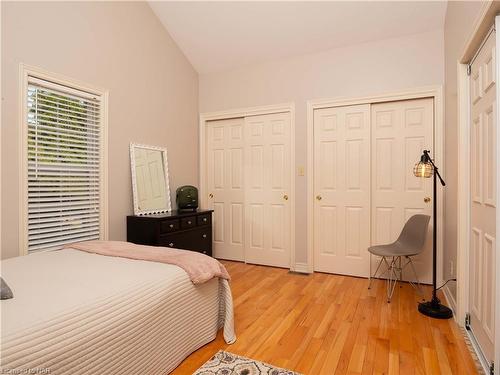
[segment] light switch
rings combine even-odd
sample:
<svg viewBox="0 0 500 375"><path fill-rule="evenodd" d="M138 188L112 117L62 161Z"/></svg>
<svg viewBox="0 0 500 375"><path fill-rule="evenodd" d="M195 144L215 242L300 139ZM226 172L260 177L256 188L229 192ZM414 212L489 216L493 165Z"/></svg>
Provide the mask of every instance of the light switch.
<svg viewBox="0 0 500 375"><path fill-rule="evenodd" d="M304 166L299 166L298 169L298 175L300 176L304 176L305 174L305 170Z"/></svg>

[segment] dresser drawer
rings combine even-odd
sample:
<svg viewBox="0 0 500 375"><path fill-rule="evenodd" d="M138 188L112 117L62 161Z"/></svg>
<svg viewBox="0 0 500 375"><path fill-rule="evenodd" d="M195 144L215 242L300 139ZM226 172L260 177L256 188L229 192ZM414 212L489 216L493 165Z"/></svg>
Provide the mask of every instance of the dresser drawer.
<svg viewBox="0 0 500 375"><path fill-rule="evenodd" d="M159 245L162 246L180 249L185 249L199 252L211 256L211 231L210 226L206 228L201 228L188 231L184 231L160 236L160 241Z"/></svg>
<svg viewBox="0 0 500 375"><path fill-rule="evenodd" d="M191 228L196 226L196 217L194 216L189 216L191 217L187 217L181 218L181 225L180 223L181 229L186 229Z"/></svg>
<svg viewBox="0 0 500 375"><path fill-rule="evenodd" d="M161 222L160 227L160 232L163 233L168 233L173 232L179 230L180 226L179 224L179 220L175 219L171 220L166 220Z"/></svg>
<svg viewBox="0 0 500 375"><path fill-rule="evenodd" d="M203 215L199 215L197 218L197 223L199 226L208 225L211 223L211 214L205 214Z"/></svg>

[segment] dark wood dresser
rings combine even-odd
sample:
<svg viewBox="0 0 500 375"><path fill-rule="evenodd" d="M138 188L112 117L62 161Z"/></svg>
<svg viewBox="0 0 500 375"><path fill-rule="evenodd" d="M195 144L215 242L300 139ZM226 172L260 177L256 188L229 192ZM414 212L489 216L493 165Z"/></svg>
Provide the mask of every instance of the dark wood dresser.
<svg viewBox="0 0 500 375"><path fill-rule="evenodd" d="M213 210L199 210L195 211L173 211L168 213L143 216L127 216L127 241L138 244L169 247L188 250L197 251L207 255L212 256L212 214Z"/></svg>

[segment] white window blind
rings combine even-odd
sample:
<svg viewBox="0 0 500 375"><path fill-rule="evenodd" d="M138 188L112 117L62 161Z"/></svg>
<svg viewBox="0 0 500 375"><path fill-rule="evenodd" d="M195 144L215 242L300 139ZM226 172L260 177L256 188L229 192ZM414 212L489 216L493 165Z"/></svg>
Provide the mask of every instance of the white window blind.
<svg viewBox="0 0 500 375"><path fill-rule="evenodd" d="M28 252L61 248L64 244L86 240L99 239L101 230L100 216L101 133L100 98L84 92L35 78L29 76L26 99L27 113L28 210L27 215Z"/></svg>

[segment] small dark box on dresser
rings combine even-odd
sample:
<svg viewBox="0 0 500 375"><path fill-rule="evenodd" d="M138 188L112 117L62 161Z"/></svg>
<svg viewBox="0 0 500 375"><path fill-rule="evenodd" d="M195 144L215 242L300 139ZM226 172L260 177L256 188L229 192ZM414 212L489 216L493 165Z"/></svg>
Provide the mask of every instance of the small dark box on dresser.
<svg viewBox="0 0 500 375"><path fill-rule="evenodd" d="M212 256L212 214L213 210L197 210L195 211L174 211L162 214L138 216L127 216L127 241L138 244L169 247L196 251L207 255Z"/></svg>

